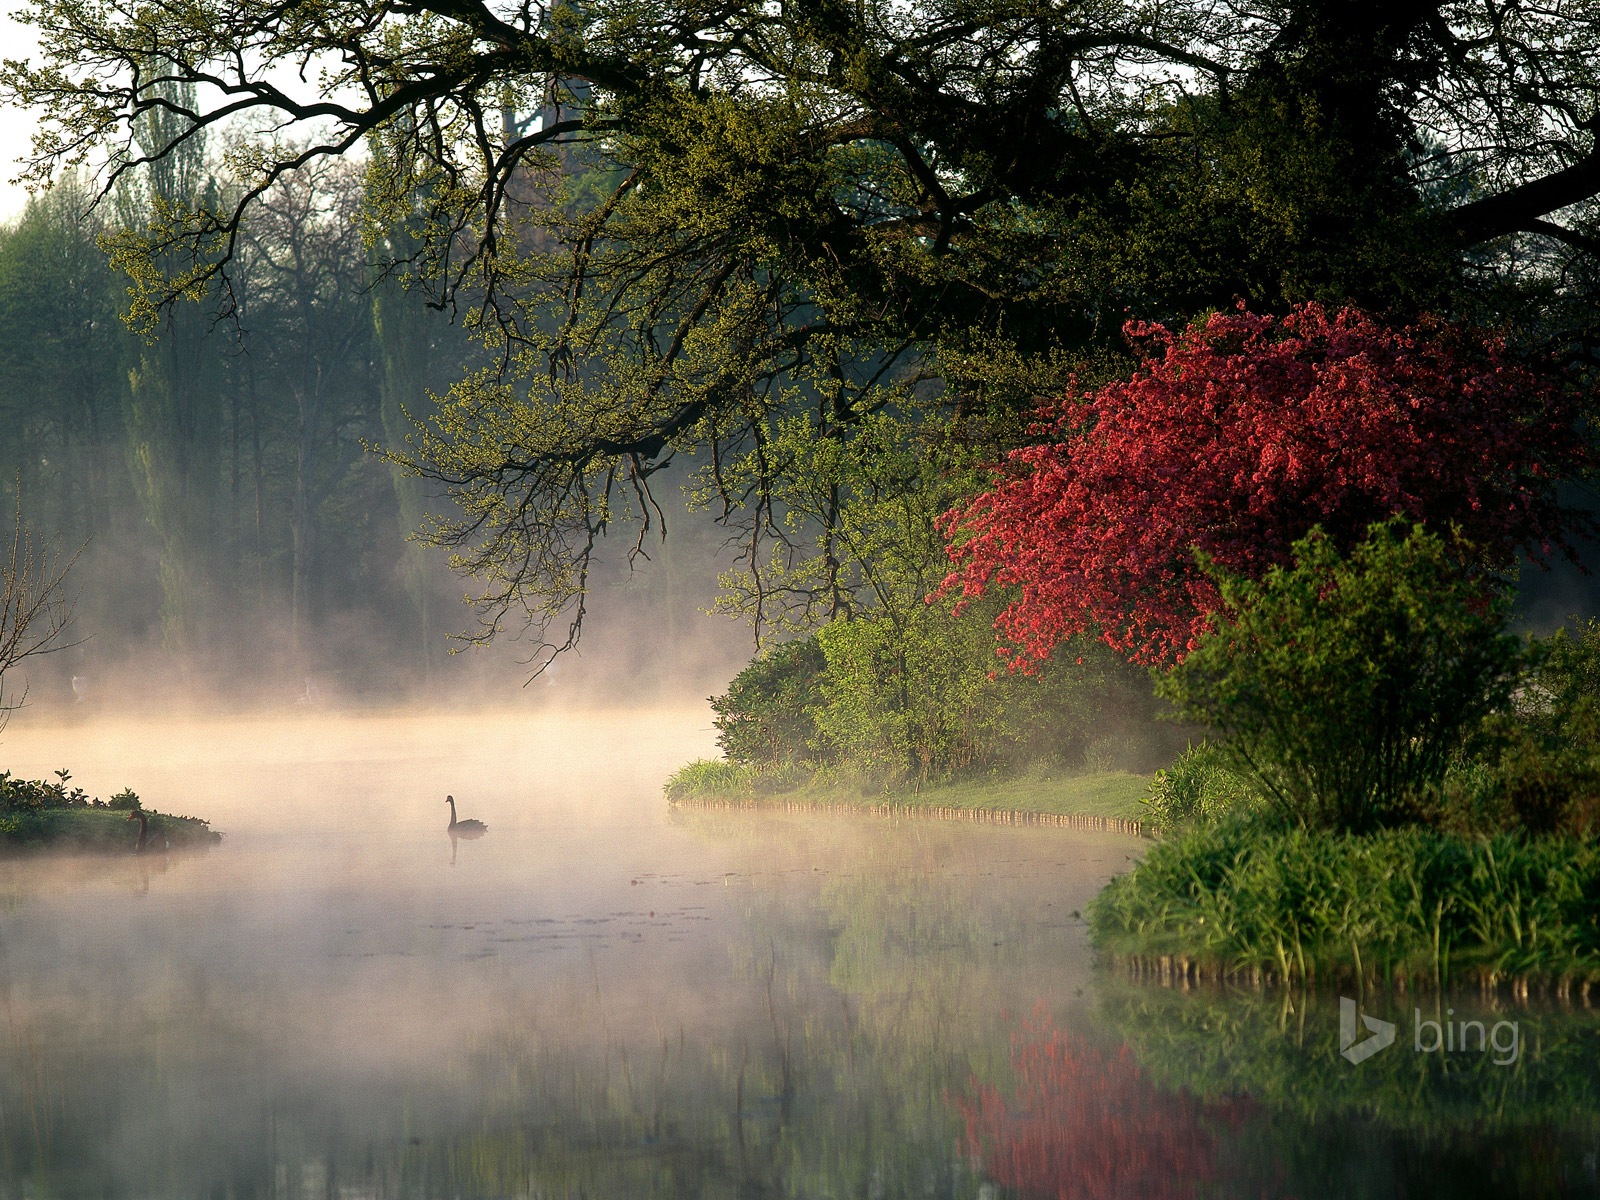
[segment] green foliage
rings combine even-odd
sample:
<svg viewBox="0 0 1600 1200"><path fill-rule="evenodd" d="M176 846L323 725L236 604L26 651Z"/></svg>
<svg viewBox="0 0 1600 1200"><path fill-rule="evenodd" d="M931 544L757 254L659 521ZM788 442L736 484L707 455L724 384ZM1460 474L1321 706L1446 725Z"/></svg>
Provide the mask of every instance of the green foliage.
<svg viewBox="0 0 1600 1200"><path fill-rule="evenodd" d="M888 786L908 783L919 788L934 780L989 770L1015 772L1034 762L1109 770L1128 766L1138 750L1107 734L1125 734L1149 722L1148 693L1140 678L1098 644L1075 643L1035 673L1008 672L996 658L992 622L994 606L974 606L955 617L932 605L899 624L878 614L830 624L817 634L827 662L820 684L823 702L814 713L821 741L837 763ZM1091 748L1099 761L1088 763Z"/></svg>
<svg viewBox="0 0 1600 1200"><path fill-rule="evenodd" d="M767 770L802 763L816 756L817 727L813 711L822 699L819 682L827 661L815 636L770 646L732 679L727 692L711 699L719 745L729 762Z"/></svg>
<svg viewBox="0 0 1600 1200"><path fill-rule="evenodd" d="M119 811L136 810L141 809L141 802L139 796L130 788L125 788L124 790L112 796L107 803L108 808Z"/></svg>
<svg viewBox="0 0 1600 1200"><path fill-rule="evenodd" d="M1089 908L1091 936L1102 951L1141 958L1185 956L1214 973L1269 972L1279 980L1402 979L1415 983L1530 977L1552 981L1600 979L1600 846L1569 837L1468 839L1415 828L1357 836L1304 827L1275 832L1235 821L1158 842L1134 870L1113 880Z"/></svg>
<svg viewBox="0 0 1600 1200"><path fill-rule="evenodd" d="M57 780L53 782L16 778L8 771L0 772L0 812L18 813L62 809L73 809L89 807L91 802L86 793L79 787L68 788L70 773L64 770L56 772Z"/></svg>
<svg viewBox="0 0 1600 1200"><path fill-rule="evenodd" d="M1518 642L1502 632L1506 605L1499 599L1485 600L1483 582L1468 577L1457 554L1436 535L1393 521L1375 526L1347 560L1317 531L1293 545L1294 566L1272 569L1260 583L1211 570L1222 591L1222 607L1213 616L1214 629L1157 686L1182 718L1207 725L1220 735L1219 753L1293 820L1334 829L1365 830L1416 820L1470 734L1509 699L1524 654Z"/></svg>
<svg viewBox="0 0 1600 1200"><path fill-rule="evenodd" d="M1265 803L1250 783L1229 768L1225 756L1214 746L1203 742L1186 751L1171 767L1155 772L1145 801L1150 818L1157 828L1167 833L1209 825L1232 818L1260 815Z"/></svg>
<svg viewBox="0 0 1600 1200"><path fill-rule="evenodd" d="M1583 836L1600 824L1600 622L1590 620L1573 638L1564 630L1530 645L1525 668L1512 704L1488 717L1469 749L1454 762L1438 788L1435 822L1464 832L1487 833L1517 828L1533 833L1566 832Z"/></svg>
<svg viewBox="0 0 1600 1200"><path fill-rule="evenodd" d="M808 771L851 781L874 792L988 773L1010 775L1039 765L1107 772L1140 767L1149 751L1140 735L1151 727L1152 700L1145 679L1097 643L1076 643L1034 674L1006 671L996 658L992 628L993 604L970 607L957 617L924 602L900 612L879 608L829 624L811 636L768 648L734 678L726 694L711 699L721 748L729 761L751 772L751 783L767 789L798 785Z"/></svg>
<svg viewBox="0 0 1600 1200"><path fill-rule="evenodd" d="M821 685L824 701L815 714L820 734L834 755L868 778L890 784L908 781L920 785L942 772L970 767L993 736L998 715L983 693L993 691L980 671L972 670L968 655L952 655L949 619L942 613L898 624L884 615L834 622L817 635L828 664Z"/></svg>

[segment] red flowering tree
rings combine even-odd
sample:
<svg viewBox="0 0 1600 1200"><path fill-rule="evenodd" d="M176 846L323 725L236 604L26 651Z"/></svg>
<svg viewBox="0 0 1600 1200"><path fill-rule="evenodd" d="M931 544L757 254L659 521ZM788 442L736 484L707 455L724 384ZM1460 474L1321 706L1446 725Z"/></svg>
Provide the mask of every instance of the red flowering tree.
<svg viewBox="0 0 1600 1200"><path fill-rule="evenodd" d="M1493 338L1437 321L1391 330L1353 308L1332 314L1310 303L1281 318L1239 312L1220 314L1177 335L1160 325L1130 322L1124 335L1151 355L1132 378L1040 410L1041 428L1052 440L1011 452L988 489L942 518L955 568L939 593L974 597L997 585L1018 592L996 623L1015 666L1026 668L1067 637L1092 630L1137 662L1160 665L1180 659L1206 629L1218 592L1196 564L1197 547L1229 572L1259 578L1271 565L1287 563L1291 544L1319 524L1343 553L1360 541L1372 523L1399 513L1437 529L1455 525L1492 566L1510 566L1518 552L1573 551L1565 536L1577 519L1556 500L1555 484L1586 470L1593 461L1581 438L1575 392L1561 377L1517 364Z"/></svg>

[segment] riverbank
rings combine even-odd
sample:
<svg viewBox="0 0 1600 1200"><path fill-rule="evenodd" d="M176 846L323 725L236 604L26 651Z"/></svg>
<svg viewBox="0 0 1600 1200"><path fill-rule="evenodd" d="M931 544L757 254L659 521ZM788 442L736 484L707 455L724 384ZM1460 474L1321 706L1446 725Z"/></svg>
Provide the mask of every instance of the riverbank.
<svg viewBox="0 0 1600 1200"><path fill-rule="evenodd" d="M1016 824L1071 826L1150 836L1152 831L1145 799L1149 789L1150 777L1126 772L1059 774L1040 772L1009 779L964 781L917 790L882 791L811 778L786 788L774 788L726 763L703 760L677 772L664 787L670 805L681 807L797 811L832 809L871 813Z"/></svg>
<svg viewBox="0 0 1600 1200"><path fill-rule="evenodd" d="M146 811L136 793L128 788L112 796L109 802L92 797L79 786L70 786L71 772L59 769L53 782L16 777L9 771L0 772L0 854L56 850L75 853L149 852L214 844L222 839L203 819Z"/></svg>
<svg viewBox="0 0 1600 1200"><path fill-rule="evenodd" d="M139 842L140 828L126 811L92 808L48 808L0 814L0 854L58 851L73 853L133 853ZM189 849L213 845L221 841L221 834L210 829L206 821L196 818L147 811L148 832L144 844L144 852L156 852L168 849Z"/></svg>

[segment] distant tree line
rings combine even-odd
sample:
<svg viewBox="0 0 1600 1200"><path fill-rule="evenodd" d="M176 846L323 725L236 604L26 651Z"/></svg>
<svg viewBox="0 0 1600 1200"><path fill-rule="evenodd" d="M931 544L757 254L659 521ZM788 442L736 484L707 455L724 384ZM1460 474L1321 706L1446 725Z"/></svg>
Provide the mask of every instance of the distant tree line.
<svg viewBox="0 0 1600 1200"><path fill-rule="evenodd" d="M408 541L424 509L419 483L368 451L408 430L405 410L425 416L429 392L458 374L472 347L461 329L394 277L375 270L360 218L364 185L359 165L335 161L281 180L263 194L242 232L233 277L164 312L142 337L126 324L128 277L111 258L127 234L198 198L239 186L197 142L93 206L91 188L73 175L37 196L0 236L0 482L21 492L30 529L84 551L74 582L83 657L104 659L143 645L190 663L256 661L293 682L316 672L342 631L357 629L372 649L422 671L445 650L454 617L437 612L449 578L441 558Z"/></svg>

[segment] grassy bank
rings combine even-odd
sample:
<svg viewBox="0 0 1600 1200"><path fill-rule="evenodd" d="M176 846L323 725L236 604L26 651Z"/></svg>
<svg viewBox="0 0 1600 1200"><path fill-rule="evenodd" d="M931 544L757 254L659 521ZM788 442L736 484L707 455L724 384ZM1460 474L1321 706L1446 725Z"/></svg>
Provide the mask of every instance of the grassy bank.
<svg viewBox="0 0 1600 1200"><path fill-rule="evenodd" d="M0 853L49 850L82 853L132 853L140 833L137 823L128 819L128 812L101 808L46 808L0 814ZM215 844L222 838L201 819L147 812L148 826L147 849L190 848Z"/></svg>
<svg viewBox="0 0 1600 1200"><path fill-rule="evenodd" d="M1467 985L1526 994L1530 989L1585 997L1600 980L1600 847L1578 838L1511 836L1475 840L1419 829L1359 836L1307 830L1272 831L1237 823L1192 832L1154 845L1137 869L1112 881L1090 907L1090 930L1097 948L1139 974L1170 980L1241 978L1266 983L1360 982L1400 989Z"/></svg>
<svg viewBox="0 0 1600 1200"><path fill-rule="evenodd" d="M687 765L668 780L663 790L671 803L685 806L771 808L832 808L979 819L1030 819L1045 823L1097 823L1135 833L1145 832L1149 819L1143 800L1149 789L1149 777L1120 771L1076 774L1039 772L1007 779L962 781L916 790L884 791L827 775L771 778L719 760L703 760Z"/></svg>
<svg viewBox="0 0 1600 1200"><path fill-rule="evenodd" d="M198 818L162 814L145 809L136 793L129 788L111 797L109 802L93 798L76 786L69 787L70 772L56 771L56 781L28 780L0 770L0 853L53 850L81 853L116 853L202 846L217 843L222 836L210 830L208 823ZM141 848L140 821L148 827Z"/></svg>

